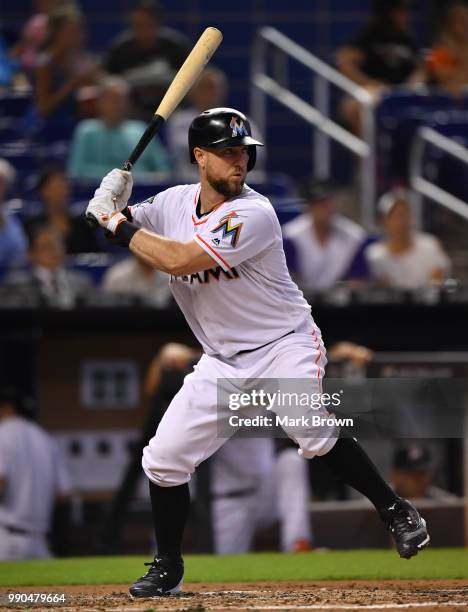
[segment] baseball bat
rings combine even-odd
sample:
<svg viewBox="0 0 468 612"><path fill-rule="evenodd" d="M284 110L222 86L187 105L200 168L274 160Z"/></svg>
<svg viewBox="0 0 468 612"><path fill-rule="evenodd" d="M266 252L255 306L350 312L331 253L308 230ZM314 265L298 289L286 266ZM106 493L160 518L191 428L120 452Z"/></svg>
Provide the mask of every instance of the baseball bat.
<svg viewBox="0 0 468 612"><path fill-rule="evenodd" d="M200 75L202 71L220 44L223 38L221 31L213 27L208 27L204 31L181 67L175 76L158 107L151 121L127 160L122 166L122 170L130 171L145 149L164 123L170 116L188 92ZM89 223L96 226L97 222L92 215L88 214L87 219Z"/></svg>

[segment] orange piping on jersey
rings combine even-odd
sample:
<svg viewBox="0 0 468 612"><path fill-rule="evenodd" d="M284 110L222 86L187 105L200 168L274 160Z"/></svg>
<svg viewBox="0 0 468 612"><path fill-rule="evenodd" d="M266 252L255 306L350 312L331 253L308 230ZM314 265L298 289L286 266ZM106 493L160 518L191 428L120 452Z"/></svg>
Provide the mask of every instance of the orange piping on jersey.
<svg viewBox="0 0 468 612"><path fill-rule="evenodd" d="M317 378L320 379L320 371L321 369L319 365L319 360L321 359L322 355L321 349L320 347L320 343L317 337L315 327L313 330L312 336L315 343L316 341L317 347L316 345L316 350L318 350L318 354L317 357L314 362L318 367L318 371Z"/></svg>
<svg viewBox="0 0 468 612"><path fill-rule="evenodd" d="M196 220L193 214L192 215L192 220L194 225L200 225L207 222L208 221L208 217L200 221L196 221Z"/></svg>
<svg viewBox="0 0 468 612"><path fill-rule="evenodd" d="M197 235L197 239L202 241L210 251L212 251L220 261L222 261L225 266L230 269L231 265L217 253L217 251L210 246L200 235Z"/></svg>
<svg viewBox="0 0 468 612"><path fill-rule="evenodd" d="M218 208L228 200L222 200L217 204L215 205L209 213L206 213L206 218L202 220L197 220L194 216L192 213L192 220L194 225L200 225L207 222L208 220L208 215L215 211ZM198 198L200 193L199 189L195 194L194 198L194 202L195 208L196 209Z"/></svg>

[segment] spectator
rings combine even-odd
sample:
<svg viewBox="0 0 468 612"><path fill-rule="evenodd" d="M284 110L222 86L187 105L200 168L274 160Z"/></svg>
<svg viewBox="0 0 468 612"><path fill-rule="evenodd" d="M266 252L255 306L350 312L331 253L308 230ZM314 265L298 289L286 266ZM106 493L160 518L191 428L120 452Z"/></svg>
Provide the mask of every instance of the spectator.
<svg viewBox="0 0 468 612"><path fill-rule="evenodd" d="M176 111L170 119L167 126L167 137L169 149L174 161L174 175L180 180L191 182L198 182L198 172L196 166L190 163L187 142L187 133L193 118L206 109L220 107L224 105L227 93L227 80L225 74L216 67L208 67L203 73L188 95L190 107Z"/></svg>
<svg viewBox="0 0 468 612"><path fill-rule="evenodd" d="M24 26L19 40L10 51L12 57L16 58L23 73L27 75L31 84L33 81L33 77L37 64L40 51L47 39L50 14L59 6L61 0L36 0L37 13L30 17Z"/></svg>
<svg viewBox="0 0 468 612"><path fill-rule="evenodd" d="M6 277L6 283L17 290L37 296L51 306L62 308L72 307L79 296L84 294L93 286L90 279L85 273L67 269L65 265L65 256L64 245L60 235L56 230L45 225L40 225L30 228L30 243L29 252L31 267L28 271L13 271Z"/></svg>
<svg viewBox="0 0 468 612"><path fill-rule="evenodd" d="M123 160L127 158L146 129L145 122L127 119L129 87L123 79L116 77L110 77L103 82L98 101L98 118L82 120L76 128L73 136L69 161L69 174L78 179L98 180L113 168L121 166ZM168 178L170 168L168 158L164 148L159 139L154 139L146 149L138 161L133 172L135 178L153 178L154 173L158 173L160 181Z"/></svg>
<svg viewBox="0 0 468 612"><path fill-rule="evenodd" d="M368 263L372 280L381 285L399 288L413 289L426 286L432 282L442 282L447 276L450 269L450 261L438 240L429 234L414 231L408 193L403 189L396 189L383 195L378 204L378 208L384 228L385 237L367 247L365 253Z"/></svg>
<svg viewBox="0 0 468 612"><path fill-rule="evenodd" d="M365 232L361 227L349 219L336 212L336 189L330 180L309 179L302 185L301 194L306 202L307 211L283 226L283 235L285 239L285 248L289 266L299 285L304 290L314 290L327 289L338 281L347 279L347 272L351 267L362 243L365 239Z"/></svg>
<svg viewBox="0 0 468 612"><path fill-rule="evenodd" d="M10 388L1 388L0 393L0 560L10 560L47 558L51 556L47 540L47 534L51 527L54 505L56 501L64 498L70 491L69 478L54 441L41 427L22 415L22 407L15 393Z"/></svg>
<svg viewBox="0 0 468 612"><path fill-rule="evenodd" d="M468 7L465 2L455 1L447 10L439 36L427 59L425 70L428 83L442 86L455 96L460 95L468 84Z"/></svg>
<svg viewBox="0 0 468 612"><path fill-rule="evenodd" d="M366 88L376 102L379 98L384 86L398 85L409 81L418 68L419 61L417 45L409 29L409 23L411 0L373 0L373 15L369 23L352 39L338 50L337 61L339 70L350 79L362 87ZM343 103L343 113L350 126L356 133L360 132L359 104L354 98L346 97Z"/></svg>
<svg viewBox="0 0 468 612"><path fill-rule="evenodd" d="M38 223L47 224L57 231L64 243L67 254L74 254L101 251L97 237L97 232L87 224L82 214L74 216L70 214L71 197L70 193L71 189L69 181L64 171L59 166L51 165L43 169L39 176L38 183L38 189L44 208L43 214L28 221L34 225Z"/></svg>
<svg viewBox="0 0 468 612"><path fill-rule="evenodd" d="M184 36L174 30L163 27L163 13L161 5L157 1L145 0L140 0L135 3L129 15L129 29L118 36L111 45L105 64L106 70L113 74L123 75L132 85L133 99L136 115L146 120L150 117L175 74L184 61L188 53L188 45Z"/></svg>
<svg viewBox="0 0 468 612"><path fill-rule="evenodd" d="M27 251L27 240L21 222L5 207L5 198L8 191L14 182L15 178L15 173L14 169L8 161L0 158L0 267L7 268L12 265L24 263L26 259Z"/></svg>
<svg viewBox="0 0 468 612"><path fill-rule="evenodd" d="M426 447L414 443L397 450L394 454L392 463L391 478L391 482L396 493L400 496L413 499L422 498L430 498L440 501L453 502L459 499L454 495L438 487L433 484L433 467L430 452Z"/></svg>
<svg viewBox="0 0 468 612"><path fill-rule="evenodd" d="M78 10L71 5L65 5L52 13L49 19L49 30L43 53L39 56L36 72L36 113L43 118L52 118L64 130L61 134L62 138L66 136L68 131L72 129L76 115L76 97L78 89L83 86L92 84L97 80L98 70L96 63L84 49L85 34L82 17Z"/></svg>
<svg viewBox="0 0 468 612"><path fill-rule="evenodd" d="M169 279L168 275L155 269L149 265L142 259L132 255L131 256L109 268L105 274L103 281L102 287L105 292L138 296L153 305L162 308L168 305L170 300Z"/></svg>
<svg viewBox="0 0 468 612"><path fill-rule="evenodd" d="M177 110L167 123L167 137L169 149L174 161L174 174L178 180L189 182L198 182L198 170L190 161L187 143L187 134L191 123L195 116L208 109L224 106L228 91L228 84L226 76L220 69L212 66L205 69L200 77L189 93L188 97L191 104L188 108ZM256 169L263 169L265 158L263 150L259 150L257 156ZM252 130L261 141L262 139L255 125L250 121Z"/></svg>
<svg viewBox="0 0 468 612"><path fill-rule="evenodd" d="M0 88L8 87L14 88L18 74L18 68L19 70L18 62L11 55L8 51L7 45L0 31Z"/></svg>

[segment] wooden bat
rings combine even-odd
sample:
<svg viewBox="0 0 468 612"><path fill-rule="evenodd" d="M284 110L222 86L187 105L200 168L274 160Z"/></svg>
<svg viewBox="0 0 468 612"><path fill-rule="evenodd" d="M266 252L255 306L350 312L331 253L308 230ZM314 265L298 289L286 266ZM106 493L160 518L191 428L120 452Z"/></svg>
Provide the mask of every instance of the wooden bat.
<svg viewBox="0 0 468 612"><path fill-rule="evenodd" d="M199 77L202 71L220 44L223 38L221 31L213 27L208 27L204 31L181 67L174 78L156 111L151 121L127 160L121 168L126 171L130 171L152 139L179 104ZM97 220L88 213L87 218L92 225L97 225Z"/></svg>

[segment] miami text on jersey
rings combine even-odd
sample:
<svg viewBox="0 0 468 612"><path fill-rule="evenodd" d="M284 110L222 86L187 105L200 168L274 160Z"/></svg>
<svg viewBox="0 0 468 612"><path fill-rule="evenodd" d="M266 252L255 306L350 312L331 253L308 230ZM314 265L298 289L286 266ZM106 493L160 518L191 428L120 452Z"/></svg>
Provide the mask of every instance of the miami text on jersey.
<svg viewBox="0 0 468 612"><path fill-rule="evenodd" d="M240 216L235 212L231 212L225 216L220 219L219 223L212 231L212 233L216 233L222 231L221 239L227 237L231 237L231 246L234 247L237 245L241 231L243 223L233 224L233 220ZM216 238L212 240L215 244L219 244L219 239Z"/></svg>
<svg viewBox="0 0 468 612"><path fill-rule="evenodd" d="M171 275L170 282L181 281L192 285L194 281L198 281L201 284L209 283L211 278L218 281L222 278L226 280L239 279L239 274L233 266L229 271L224 271L219 265L214 269L209 269L201 272L188 275L178 276Z"/></svg>

